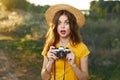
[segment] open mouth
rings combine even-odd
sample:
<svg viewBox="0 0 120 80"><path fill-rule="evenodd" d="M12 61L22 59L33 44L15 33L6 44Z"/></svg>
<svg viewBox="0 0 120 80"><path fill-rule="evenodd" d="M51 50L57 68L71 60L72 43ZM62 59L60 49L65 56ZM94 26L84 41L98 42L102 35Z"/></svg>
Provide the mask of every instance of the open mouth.
<svg viewBox="0 0 120 80"><path fill-rule="evenodd" d="M65 34L67 32L65 30L61 30L60 32L61 34Z"/></svg>

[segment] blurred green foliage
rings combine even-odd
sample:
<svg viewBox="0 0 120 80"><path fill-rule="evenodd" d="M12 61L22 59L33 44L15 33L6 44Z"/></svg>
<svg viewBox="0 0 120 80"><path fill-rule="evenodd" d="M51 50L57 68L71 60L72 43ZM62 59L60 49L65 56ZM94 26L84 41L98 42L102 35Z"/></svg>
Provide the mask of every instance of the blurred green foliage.
<svg viewBox="0 0 120 80"><path fill-rule="evenodd" d="M120 79L119 76L118 77L119 71L120 69L119 69L120 43L120 36L117 34L120 34L120 27L117 25L120 25L119 21L117 18L115 21L115 19L107 21L108 20L100 20L96 21L88 18L85 25L80 31L81 34L84 42L86 43L91 51L91 53L89 57L89 71L90 73L89 80L118 80ZM42 59L43 61L41 54L43 48L44 40L45 36L43 36L42 37L35 40L29 39L28 39L24 36L28 34L28 33L32 34L31 29L28 28L32 28L34 27L32 26L38 26L41 24L33 24L30 26L30 24L31 20L29 20L26 26L23 25L20 25L24 27L23 28L20 28L13 31L7 33L12 33L11 36L12 36L16 35L15 39L11 41L0 41L0 48L10 53L10 57L17 63L15 64L28 69L34 72L35 70L36 74L40 74L40 70L42 65ZM43 29L41 30L45 29L43 28L40 29L39 27L36 29L35 30L36 32L40 30ZM44 19L43 17L40 21L44 21ZM40 26L41 27L45 27L46 25L45 23L44 26ZM45 31L44 33L41 32L40 34L44 34L45 35ZM32 22L36 22L37 21L36 19ZM38 68L38 72L36 72L36 68L37 70ZM117 78L113 77L115 76L118 76ZM44 30L47 31L47 28ZM37 20L39 21L39 19ZM24 32L25 30L25 34ZM25 40L22 40L23 39ZM109 77L110 76L112 77Z"/></svg>
<svg viewBox="0 0 120 80"><path fill-rule="evenodd" d="M30 5L24 8L22 7L17 8L20 10L18 10L14 10L15 6L14 4L13 6L11 2L12 9L7 8L13 11L6 11L6 13L1 11L0 19L0 39L2 34L2 36L10 36L14 39L12 40L0 40L0 49L4 50L9 56L14 63L13 65L14 65L13 69L17 71L23 71L20 69L24 69L28 71L21 79L22 80L40 80L40 73L42 65L43 58L41 54L44 45L46 30L47 32L47 25L43 14L42 13L50 6L45 6L44 8L40 6L34 6L34 4L29 4L28 2L24 2L28 5L28 4ZM86 23L83 28L80 29L80 33L82 36L83 40L88 46L91 52L90 56L89 57L89 74L90 72L89 80L120 80L120 63L119 65L120 57L120 35L119 37L120 31L120 18L115 16L114 18L112 17L111 19L104 17L101 18L100 14L96 14L100 17L94 18L95 15L91 16L92 15L86 16ZM8 21L14 21L10 19L9 20L9 15L14 12L16 14L11 17L19 16L14 20L20 22L18 18L22 18L22 22L20 24L16 23L14 24L16 25L11 25L6 28L1 28L2 27L7 27L2 24L5 20L7 25ZM13 0L0 0L1 1L6 1L6 3ZM94 3L97 7L98 9L98 4ZM25 1L21 0L21 1L21 3ZM15 5L17 6L21 6L23 5ZM14 0L16 1L20 1L20 0ZM16 27L14 28L12 30L12 27ZM102 5L102 3L98 3L100 4ZM22 10L19 8L24 9Z"/></svg>
<svg viewBox="0 0 120 80"><path fill-rule="evenodd" d="M2 3L2 6L1 6L3 10L10 10L11 11L16 9L20 9L26 11L40 13L44 13L49 7L49 5L41 6L39 5L37 6L28 2L27 0L0 0L0 3Z"/></svg>
<svg viewBox="0 0 120 80"><path fill-rule="evenodd" d="M119 37L120 31L120 20L118 18L114 19L107 20L105 19L100 20L102 19L100 19L96 20L88 18L86 21L86 23L84 27L80 30L80 32L83 38L83 42L84 40L85 42L89 47L91 51L91 53L89 57L89 66L90 74L91 74L89 78L89 80L119 80L120 78L118 75L119 75L119 69L120 71L119 67L120 63L119 65L120 57L119 59L120 55L120 35ZM116 76L118 77L115 77Z"/></svg>
<svg viewBox="0 0 120 80"><path fill-rule="evenodd" d="M119 16L120 17L119 13L120 15L120 1L119 0L113 1L108 0L110 1L108 1L100 0L98 1L91 1L90 6L90 13L91 17L98 18L103 18L107 17L108 18L114 17L117 16L115 17Z"/></svg>

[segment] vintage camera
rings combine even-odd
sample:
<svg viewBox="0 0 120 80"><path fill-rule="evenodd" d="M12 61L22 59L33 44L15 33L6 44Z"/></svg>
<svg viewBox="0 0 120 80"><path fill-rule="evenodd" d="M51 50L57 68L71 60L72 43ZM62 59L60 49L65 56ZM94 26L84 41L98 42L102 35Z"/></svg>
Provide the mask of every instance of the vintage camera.
<svg viewBox="0 0 120 80"><path fill-rule="evenodd" d="M58 58L62 59L67 57L66 56L69 51L69 49L67 48L63 48L65 47L61 46L58 48L53 49L56 51L56 54L55 54Z"/></svg>

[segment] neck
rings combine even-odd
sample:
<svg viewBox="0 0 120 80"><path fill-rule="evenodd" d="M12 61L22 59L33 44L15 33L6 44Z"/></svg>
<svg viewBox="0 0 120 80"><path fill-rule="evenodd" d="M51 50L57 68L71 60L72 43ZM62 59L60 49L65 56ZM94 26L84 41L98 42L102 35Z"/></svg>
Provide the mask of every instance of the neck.
<svg viewBox="0 0 120 80"><path fill-rule="evenodd" d="M70 42L70 39L68 38L60 38L59 44L61 45L59 46L68 46Z"/></svg>

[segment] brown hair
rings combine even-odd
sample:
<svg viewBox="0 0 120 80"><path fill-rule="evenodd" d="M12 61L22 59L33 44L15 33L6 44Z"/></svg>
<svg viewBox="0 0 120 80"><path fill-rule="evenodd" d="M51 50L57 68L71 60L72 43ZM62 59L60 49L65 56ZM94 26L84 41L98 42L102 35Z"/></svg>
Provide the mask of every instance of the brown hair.
<svg viewBox="0 0 120 80"><path fill-rule="evenodd" d="M71 44L75 46L76 45L81 41L81 38L78 32L79 28L77 23L76 20L75 16L71 13L66 10L61 10L59 11L55 14L55 15L53 19L53 25L50 26L46 36L46 41L45 45L46 53L48 51L50 46L55 46L59 41L59 35L57 31L58 21L60 16L62 15L66 15L68 18L70 26L71 33L70 34L70 38Z"/></svg>

